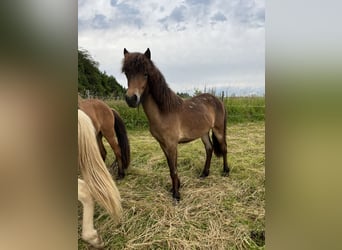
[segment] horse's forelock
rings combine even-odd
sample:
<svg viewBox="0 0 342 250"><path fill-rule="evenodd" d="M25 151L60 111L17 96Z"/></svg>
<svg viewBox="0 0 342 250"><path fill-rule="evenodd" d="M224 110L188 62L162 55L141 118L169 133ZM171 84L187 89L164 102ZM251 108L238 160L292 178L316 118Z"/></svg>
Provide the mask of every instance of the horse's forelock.
<svg viewBox="0 0 342 250"><path fill-rule="evenodd" d="M144 54L138 53L127 53L123 60L122 71L123 73L136 74L142 73L144 74L148 72L149 70L149 61Z"/></svg>

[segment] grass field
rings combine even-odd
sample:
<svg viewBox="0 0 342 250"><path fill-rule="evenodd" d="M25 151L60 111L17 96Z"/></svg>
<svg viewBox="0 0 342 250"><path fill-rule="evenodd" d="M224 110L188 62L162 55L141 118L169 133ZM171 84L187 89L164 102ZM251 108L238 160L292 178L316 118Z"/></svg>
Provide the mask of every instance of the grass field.
<svg viewBox="0 0 342 250"><path fill-rule="evenodd" d="M198 178L204 165L205 157L205 151L201 140L179 145L178 162L178 171L181 182L181 201L177 206L173 205L171 192L171 181L166 160L159 145L146 128L131 129L131 125L127 126L131 147L131 164L124 179L116 182L121 194L124 216L120 225L115 225L102 208L96 205L95 218L95 227L102 237L106 245L106 249L264 249L265 238L265 121L256 121L252 122L228 122L227 134L228 152L228 160L231 170L230 177L222 177L222 158L213 157L209 176L205 179ZM80 230L82 215L82 208L79 203L78 211L79 249L92 249L80 239ZM105 142L108 153L106 162L108 166L114 159L113 152L109 149L109 145ZM128 125L131 121L123 109L120 113ZM145 115L141 108L140 114Z"/></svg>
<svg viewBox="0 0 342 250"><path fill-rule="evenodd" d="M230 97L224 99L225 108L228 112L228 123L232 124L244 122L248 122L265 121L265 97ZM107 104L111 107L118 111L125 121L126 127L131 130L142 129L148 129L148 122L142 107L140 107L137 109L128 108L126 102L123 100L106 100Z"/></svg>

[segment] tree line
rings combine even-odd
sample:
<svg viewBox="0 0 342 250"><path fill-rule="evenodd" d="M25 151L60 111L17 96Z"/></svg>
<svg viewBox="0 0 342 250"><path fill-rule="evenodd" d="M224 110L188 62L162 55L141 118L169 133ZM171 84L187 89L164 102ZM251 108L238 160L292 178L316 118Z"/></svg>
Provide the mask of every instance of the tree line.
<svg viewBox="0 0 342 250"><path fill-rule="evenodd" d="M110 97L115 98L119 98L123 97L126 91L116 80L114 76L110 76L105 73L107 72L101 72L99 69L99 63L94 60L91 56L87 50L78 49L78 92L81 96L86 97L98 97L106 98Z"/></svg>

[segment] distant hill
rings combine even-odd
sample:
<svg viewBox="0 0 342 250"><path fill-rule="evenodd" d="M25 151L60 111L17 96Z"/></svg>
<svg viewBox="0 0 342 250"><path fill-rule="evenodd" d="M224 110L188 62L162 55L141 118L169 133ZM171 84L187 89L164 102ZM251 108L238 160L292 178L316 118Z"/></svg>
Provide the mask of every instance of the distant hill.
<svg viewBox="0 0 342 250"><path fill-rule="evenodd" d="M84 98L89 96L94 97L102 97L100 98L109 97L120 97L124 96L125 90L116 80L114 76L109 76L104 72L99 71L99 63L94 61L88 51L84 50L78 50L78 91Z"/></svg>

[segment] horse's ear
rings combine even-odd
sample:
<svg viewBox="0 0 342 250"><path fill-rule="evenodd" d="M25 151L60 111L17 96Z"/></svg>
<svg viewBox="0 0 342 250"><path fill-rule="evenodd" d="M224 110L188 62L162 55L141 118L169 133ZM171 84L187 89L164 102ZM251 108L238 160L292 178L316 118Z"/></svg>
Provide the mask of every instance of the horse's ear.
<svg viewBox="0 0 342 250"><path fill-rule="evenodd" d="M129 53L125 47L124 50L124 55L128 54Z"/></svg>
<svg viewBox="0 0 342 250"><path fill-rule="evenodd" d="M144 54L148 59L151 59L151 53L149 48L148 47Z"/></svg>

